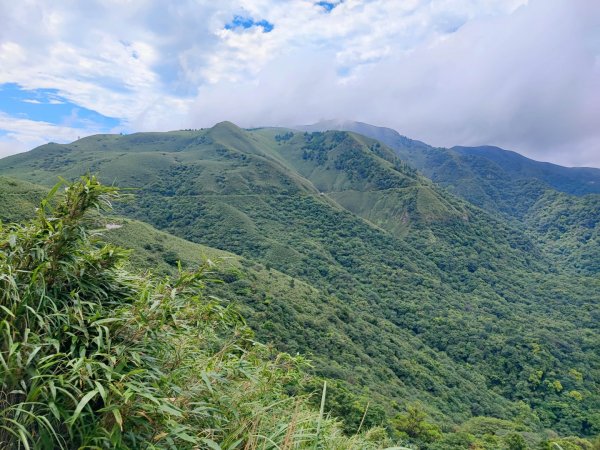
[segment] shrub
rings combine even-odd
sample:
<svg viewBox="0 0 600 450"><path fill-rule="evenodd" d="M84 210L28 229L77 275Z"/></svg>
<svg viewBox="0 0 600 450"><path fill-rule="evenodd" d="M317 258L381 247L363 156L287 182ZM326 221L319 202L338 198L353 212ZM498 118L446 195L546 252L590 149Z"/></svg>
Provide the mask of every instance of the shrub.
<svg viewBox="0 0 600 450"><path fill-rule="evenodd" d="M171 449L301 448L366 449L381 448L387 438L374 433L350 437L342 435L340 423L308 407L306 397L290 397L284 392L304 381L304 359L276 353L254 341L252 333L238 313L214 298L201 295L208 264L191 273L180 272L175 279L132 274L123 269L127 251L102 242L94 227L100 218L95 212L109 207L119 194L115 188L103 186L93 177L86 177L67 187L60 201L51 202L61 185L57 185L41 205L35 218L26 224L0 225L0 448L49 449L60 448Z"/></svg>

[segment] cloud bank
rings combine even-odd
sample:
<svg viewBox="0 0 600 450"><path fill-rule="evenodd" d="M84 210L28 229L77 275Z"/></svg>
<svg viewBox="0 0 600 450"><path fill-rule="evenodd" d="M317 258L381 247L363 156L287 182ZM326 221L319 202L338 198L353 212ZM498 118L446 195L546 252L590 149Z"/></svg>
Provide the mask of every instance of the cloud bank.
<svg viewBox="0 0 600 450"><path fill-rule="evenodd" d="M291 125L333 118L356 120L391 127L406 135L439 146L491 144L513 149L533 158L568 165L600 165L600 3L586 0L414 0L399 2L380 0L348 0L341 2L255 0L239 1L185 1L169 4L155 0L67 2L0 2L0 84L16 83L24 90L53 89L65 102L105 117L118 119L118 125L98 122L82 129L59 121L49 122L16 116L0 107L0 155L48 140L58 141L88 132L160 130L209 126L221 120L231 120L242 126Z"/></svg>

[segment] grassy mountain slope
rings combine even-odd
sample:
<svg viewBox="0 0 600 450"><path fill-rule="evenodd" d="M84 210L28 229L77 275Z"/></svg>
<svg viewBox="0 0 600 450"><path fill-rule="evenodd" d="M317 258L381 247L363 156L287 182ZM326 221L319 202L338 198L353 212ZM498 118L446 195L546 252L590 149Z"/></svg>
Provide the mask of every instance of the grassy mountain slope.
<svg viewBox="0 0 600 450"><path fill-rule="evenodd" d="M36 221L0 229L3 312L32 298L19 293L35 289L35 281L43 270L42 298L55 300L48 305L38 302L37 309L62 303L59 310L30 321L22 313L5 315L4 327L14 326L11 340L1 339L2 355L19 355L3 360L0 375L5 375L1 390L10 391L10 385L19 385L18 397L14 391L0 399L0 443L29 448L69 448L89 441L104 448L145 448L152 440L152 448L277 448L372 449L390 446L393 440L431 450L531 448L550 448L554 443L569 449L592 449L591 442L578 438L559 438L545 430L540 433L521 411L515 422L479 416L446 433L427 421L419 405L410 405L406 412L386 421L381 405L386 399L371 392L361 398L351 395L331 379L324 390L325 408L343 416L348 435L344 436L334 418L322 418L303 396L294 396L312 383L300 370L303 358L274 353L257 344L234 310L222 307L217 299L202 293L208 274L185 272L173 278L129 274L118 265L124 252L116 247L104 247L103 239L133 247L133 273L150 265L154 271L173 272L172 256L180 258L186 264L206 266L205 257L228 260L221 274L223 291L243 298L250 313L257 308L248 304L258 286L265 288L276 298L261 297L268 310L286 306L279 298L296 293L286 312L306 313L305 321L318 314L303 299L315 296L315 290L301 282L235 256L176 238L142 223L115 217L83 216L74 204L91 206L83 197L114 191L86 181L85 191L76 183L66 192L70 207L44 208ZM90 348L90 335L100 334L92 340L100 349L86 355L86 370L79 370L82 353ZM67 340L69 344L49 365L46 353L59 352L58 340ZM44 327L20 334L22 323ZM330 314L327 304L316 305L320 314ZM105 223L104 236L98 239L98 227ZM69 392L85 399L76 405ZM289 318L292 327L300 322L301 316ZM85 310L80 302L72 302L73 294L84 300ZM30 216L33 212L25 208L16 214ZM17 182L25 195L30 186ZM125 351L127 357L105 359L107 353L123 357ZM27 263L38 270L23 270ZM27 403L34 396L42 401ZM40 340L53 345L38 346ZM29 414L18 413L25 406ZM337 326L328 329L335 335ZM323 383L315 380L320 390ZM115 341L126 345L111 345Z"/></svg>
<svg viewBox="0 0 600 450"><path fill-rule="evenodd" d="M323 375L341 378L357 386L365 386L403 404L416 398L424 401L434 416L461 421L472 415L515 416L518 402L523 399L543 425L581 434L596 433L593 411L598 407L597 383L600 378L595 314L600 291L598 279L566 276L548 262L521 232L437 188L396 159L387 147L349 133L306 134L270 129L248 132L226 123L209 130L117 137L92 137L60 148L36 149L27 157L20 155L0 161L1 172L49 183L59 172L71 176L91 168L103 178L139 188L138 198L122 211L189 240L231 251L303 281L323 296L301 315L294 316L289 305L267 306L254 325L284 348L313 353L318 361L317 370ZM395 217L385 217L388 204L398 207ZM575 372L585 374L581 378L570 375Z"/></svg>
<svg viewBox="0 0 600 450"><path fill-rule="evenodd" d="M440 193L429 181L419 176L409 167L397 158L390 149L371 139L355 134L330 132L326 133L298 134L278 143L277 152L291 167L313 183L318 190L334 200L346 209L395 234L402 235L414 224L466 219L465 207ZM256 133L274 138L281 130L256 130Z"/></svg>
<svg viewBox="0 0 600 450"><path fill-rule="evenodd" d="M550 188L572 195L600 194L600 169L590 168L569 168L532 160L514 152L490 146L472 147L435 148L402 136L394 130L358 122L346 121L327 121L300 128L314 131L337 130L353 131L379 140L395 150L398 156L435 182L443 186L453 193L491 212L500 212L508 216L523 219L530 207Z"/></svg>
<svg viewBox="0 0 600 450"><path fill-rule="evenodd" d="M512 175L513 179L538 179L554 189L566 193L574 195L583 195L591 193L600 193L600 169L588 167L565 167L550 163L536 161L525 157L515 152L492 146L483 146L475 147L455 146L450 149L461 155L474 158L483 158L496 163Z"/></svg>
<svg viewBox="0 0 600 450"><path fill-rule="evenodd" d="M33 214L41 199L48 190L40 186L16 179L0 176L0 219L6 222L11 222L21 220L27 216Z"/></svg>
<svg viewBox="0 0 600 450"><path fill-rule="evenodd" d="M389 352L383 349L364 351L353 342L359 337L368 338L372 346L381 339L373 325L386 326L383 322L355 313L336 296L315 288L303 281L281 273L273 269L230 253L187 241L158 230L142 222L110 216L106 222L108 228L101 233L107 241L132 250L131 259L133 269L147 268L156 273L175 273L178 260L186 268L195 268L207 259L214 261L214 279L224 283L208 283L207 291L238 305L262 342L276 342L279 350L292 353L301 352L310 356L320 375L350 380L360 381L368 386L376 386L392 374L377 368L382 366L375 354ZM385 344L394 352L388 355L407 353L413 355L412 361L405 361L406 369L419 374L420 382L435 385L439 384L438 378L442 377L456 385L450 389L439 386L435 392L448 391L443 401L409 384L396 386L393 391L385 390L381 392L362 389L359 384L352 390L360 396L350 397L353 403L343 404L344 408L356 408L354 416L345 418L356 429L368 402L375 402L366 418L366 424L377 425L383 408L391 412L390 396L402 398L404 402L421 401L428 405L432 413L442 419L439 411L447 408L444 402L449 398L470 392L475 396L479 390L485 389L483 379L457 366L448 358L423 350L423 344L413 337L402 335ZM505 415L511 416L509 404L496 394L484 394L479 398L500 411L506 408ZM5 182L17 184L22 190L15 189L15 193L29 194L31 185L4 178ZM24 206L16 212L15 220L29 216L34 209ZM45 197L45 189L36 186L35 190Z"/></svg>
<svg viewBox="0 0 600 450"><path fill-rule="evenodd" d="M132 250L131 262L133 268L148 268L157 273L175 273L177 260L185 267L192 268L209 259L215 262L215 280L225 280L223 284L209 284L208 291L239 305L262 342L276 342L279 349L293 353L300 352L310 355L321 375L345 379L360 380L370 386L379 384L377 378L388 378L391 374L370 369L381 365L369 353L388 353L383 350L367 352L355 345L351 336L357 338L369 330L371 345L380 340L373 326L383 324L366 316L358 316L346 322L355 313L336 296L315 288L303 281L283 274L271 268L230 253L187 241L156 229L139 221L114 217L107 220L108 228L103 231L103 239ZM421 381L436 385L438 377L442 376L474 394L484 387L482 378L473 376L459 367L451 368L454 364L447 358L440 364L430 352L414 351L424 345L408 335L388 343L394 351L416 355L409 366L420 374ZM444 409L444 404L431 395L421 392L413 386L399 385L393 391L375 392L365 391L364 395L385 405L389 403L388 396L396 396L408 401L419 400L429 405L433 413ZM4 178L4 182L16 185L13 193L29 196L32 186L40 198L46 195L45 188ZM23 219L34 210L27 205L22 205L14 214L13 219ZM500 396L493 395L485 400L491 404L507 404ZM454 395L451 388L446 396L460 395L458 390ZM36 204L39 198L32 197L32 202ZM4 203L0 203L0 210L4 211ZM355 392L361 392L360 386L356 386ZM5 220L4 214L0 214L0 219ZM323 336L327 336L327 341L323 343Z"/></svg>
<svg viewBox="0 0 600 450"><path fill-rule="evenodd" d="M333 289L318 289L299 279L288 276L266 266L224 251L189 242L157 230L139 221L115 218L109 220L112 229L103 231L104 239L132 250L133 265L166 273L174 271L178 259L188 268L198 264L206 257L218 263L219 271L214 278L226 280L224 284L209 285L209 291L241 305L245 315L263 342L275 342L279 350L310 355L320 375L347 380L355 386L353 390L386 405L391 397L406 402L422 401L434 416L440 420L454 405L448 400L462 396L472 397L471 402L479 401L488 406L482 406L481 413L495 413L510 417L514 412L509 403L497 394L486 391L483 377L461 367L445 355L430 350L416 337L395 327L387 321L373 317L368 312L354 311L351 306L333 294ZM395 365L402 366L406 379L384 389L386 380L397 377L386 365L385 360L396 361ZM431 393L414 385L409 379L436 388ZM464 420L469 414L452 414L458 422ZM357 341L368 341L369 347L357 345ZM362 385L379 389L362 391ZM382 328L387 338L383 339L381 334Z"/></svg>
<svg viewBox="0 0 600 450"><path fill-rule="evenodd" d="M395 432L381 427L369 430L366 421L360 432L354 427L352 435L344 434L340 422L309 404L310 398L301 393L310 379L303 370L306 365L302 357L278 353L258 343L238 312L203 290L210 268L206 263L195 269L164 277L125 270L126 251L102 240L96 228L102 221L101 211L119 195L113 187L107 187L88 177L67 187L55 201L43 202L32 220L0 226L0 362L0 447L4 449L59 449L88 448L126 450L131 449L264 449L278 448L348 450L388 448L394 442L387 436ZM143 224L132 224L136 232L153 231ZM125 229L112 226L107 234ZM327 392L325 383L321 383L324 398Z"/></svg>
<svg viewBox="0 0 600 450"><path fill-rule="evenodd" d="M175 261L180 260L185 267L195 267L207 257L216 263L214 277L224 283L208 284L207 291L238 305L261 341L275 343L278 349L293 354L299 352L310 357L319 375L349 381L351 390L358 395L349 406L357 409L355 416L344 418L356 428L368 401L374 402L373 409L366 419L375 426L382 408L390 413L394 410L389 398L398 398L405 402L422 401L437 419L441 419L448 408L445 402L457 395L478 396L477 391L485 388L484 380L458 366L445 355L437 355L424 347L419 339L402 332L386 343L381 339L379 327L386 329L388 338L399 333L386 322L352 310L347 303L325 290L316 288L305 281L284 274L270 267L233 254L186 241L155 229L141 222L121 219L116 221L123 227L105 232L105 239L133 250L134 265L168 272L173 270ZM405 370L419 375L420 383L439 385L439 378L452 381L453 387L438 386L435 394L424 392L407 381L382 390L382 381L395 375L382 364L385 358L393 358L401 353L411 360L404 362ZM479 399L485 403L494 404L507 416L513 414L510 404L496 394L484 392ZM368 349L356 344L356 340L366 340L371 344ZM457 416L455 420L463 420L466 416Z"/></svg>
<svg viewBox="0 0 600 450"><path fill-rule="evenodd" d="M524 230L531 240L537 243L539 248L558 264L577 272L590 275L598 273L598 248L594 237L598 214L596 205L600 200L600 170L592 168L567 168L548 163L537 162L513 152L490 146L472 147L435 148L400 135L394 130L351 121L327 121L302 128L314 130L351 130L380 140L393 148L400 157L419 169L424 174L453 193L493 213L498 212L513 220L514 225ZM383 216L394 209L385 203ZM388 223L387 230L394 226ZM568 202L574 206L565 207Z"/></svg>

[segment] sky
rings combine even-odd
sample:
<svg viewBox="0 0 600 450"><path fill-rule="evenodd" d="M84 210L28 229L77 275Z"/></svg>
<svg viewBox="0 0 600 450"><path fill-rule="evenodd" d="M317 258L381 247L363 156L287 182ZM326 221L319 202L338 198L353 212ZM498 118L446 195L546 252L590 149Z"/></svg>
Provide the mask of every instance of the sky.
<svg viewBox="0 0 600 450"><path fill-rule="evenodd" d="M356 0L332 1L296 0L181 0L173 3L162 0L52 0L0 0L0 156L21 152L47 142L67 142L95 133L125 133L208 127L226 119L244 127L301 125L328 119L355 120L392 128L404 135L438 146L469 145L495 145L517 151L534 159L566 165L600 167L600 0Z"/></svg>

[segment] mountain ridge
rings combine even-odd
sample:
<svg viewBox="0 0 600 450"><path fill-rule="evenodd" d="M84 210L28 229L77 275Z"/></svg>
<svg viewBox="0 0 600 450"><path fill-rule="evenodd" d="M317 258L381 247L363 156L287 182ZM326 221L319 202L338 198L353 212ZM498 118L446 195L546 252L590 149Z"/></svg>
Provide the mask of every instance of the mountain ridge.
<svg viewBox="0 0 600 450"><path fill-rule="evenodd" d="M59 173L72 178L91 170L110 181L137 188L137 200L122 206L119 212L194 242L228 251L311 285L339 304L334 313L295 324L284 305L266 309L254 326L271 322L275 343L304 352L314 352L324 375L344 380L354 386L364 386L396 401L421 400L435 419L460 422L476 415L515 416L519 399L526 399L531 419L565 432L586 433L598 400L593 391L598 378L597 355L593 355L594 305L600 289L594 277L567 274L559 262L546 258L537 244L513 225L441 189L407 165L384 145L364 137L343 132L309 133L269 128L246 131L226 124L217 128L215 141L208 130L101 137L50 148L48 155L39 149L28 155L0 160L0 173L52 184ZM581 382L568 378L571 368L587 374ZM529 378L535 371L542 371L541 388ZM564 389L556 392L550 385L559 379ZM327 333L334 324L338 333L332 341ZM351 358L339 353L342 348L351 348ZM580 392L582 401L569 396L570 391ZM299 330L296 336L285 332L288 327ZM399 208L395 215L388 214L392 206Z"/></svg>
<svg viewBox="0 0 600 450"><path fill-rule="evenodd" d="M330 129L337 129L357 132L382 141L396 151L399 157L417 169L426 176L455 194L491 212L500 213L507 217L522 220L528 209L549 188L577 196L600 193L600 169L581 167L569 168L550 163L535 161L516 152L491 146L470 147L456 146L448 149L432 147L419 141L414 141L389 128L379 127L360 122L344 121L326 121L298 128L319 131ZM524 203L524 199L531 202Z"/></svg>

